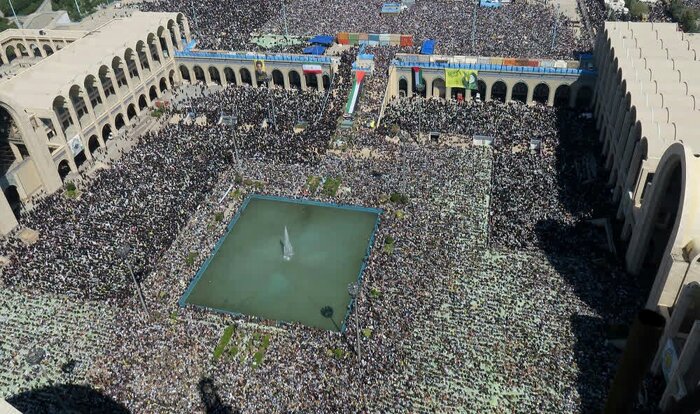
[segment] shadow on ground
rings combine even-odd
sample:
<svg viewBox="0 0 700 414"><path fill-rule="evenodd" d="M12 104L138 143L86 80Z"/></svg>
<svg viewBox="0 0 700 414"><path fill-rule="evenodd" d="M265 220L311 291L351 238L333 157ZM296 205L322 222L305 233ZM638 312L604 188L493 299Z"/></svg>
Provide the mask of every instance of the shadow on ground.
<svg viewBox="0 0 700 414"><path fill-rule="evenodd" d="M96 390L88 386L68 384L63 384L52 386L44 387L18 394L7 399L8 403L24 414L54 414L69 413L73 414L80 413L129 414L130 412L125 406Z"/></svg>

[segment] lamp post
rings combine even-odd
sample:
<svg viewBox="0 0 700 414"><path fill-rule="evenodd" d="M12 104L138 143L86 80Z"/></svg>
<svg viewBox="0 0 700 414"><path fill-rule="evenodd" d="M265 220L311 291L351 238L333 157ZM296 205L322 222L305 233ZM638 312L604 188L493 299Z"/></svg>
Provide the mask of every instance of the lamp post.
<svg viewBox="0 0 700 414"><path fill-rule="evenodd" d="M12 0L8 0L8 2L12 11L18 30L19 29L23 28L17 16L14 8L12 2Z"/></svg>
<svg viewBox="0 0 700 414"><path fill-rule="evenodd" d="M347 289L350 296L354 301L354 312L356 327L356 352L358 357L358 361L361 361L360 338L360 327L358 315L359 298L360 288L358 283L352 283L347 285Z"/></svg>
<svg viewBox="0 0 700 414"><path fill-rule="evenodd" d="M134 273L130 264L127 259L129 257L130 249L128 246L123 246L117 250L117 254L126 264L128 268L133 281L136 287L139 298L145 315L148 316L148 310L146 306L145 300L140 286L135 277Z"/></svg>

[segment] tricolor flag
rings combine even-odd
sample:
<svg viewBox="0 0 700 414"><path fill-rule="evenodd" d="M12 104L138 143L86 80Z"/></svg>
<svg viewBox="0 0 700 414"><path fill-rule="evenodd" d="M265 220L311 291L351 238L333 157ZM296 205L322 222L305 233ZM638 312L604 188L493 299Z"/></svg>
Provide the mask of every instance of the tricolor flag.
<svg viewBox="0 0 700 414"><path fill-rule="evenodd" d="M346 112L350 114L354 112L362 81L364 77L365 73L364 71L355 71L356 78L351 89L347 104L346 105Z"/></svg>
<svg viewBox="0 0 700 414"><path fill-rule="evenodd" d="M303 73L306 74L322 74L322 67L319 65L302 65Z"/></svg>
<svg viewBox="0 0 700 414"><path fill-rule="evenodd" d="M423 74L422 73L422 69L419 67L412 67L413 72L414 76L414 89L418 90L420 85L424 84Z"/></svg>

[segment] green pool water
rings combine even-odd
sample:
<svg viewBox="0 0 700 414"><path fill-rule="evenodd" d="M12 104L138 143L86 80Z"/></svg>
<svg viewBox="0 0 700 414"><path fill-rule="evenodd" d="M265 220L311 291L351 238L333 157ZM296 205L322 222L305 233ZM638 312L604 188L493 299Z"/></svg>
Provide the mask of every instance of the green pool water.
<svg viewBox="0 0 700 414"><path fill-rule="evenodd" d="M191 304L225 312L246 314L279 321L296 321L309 326L336 331L342 324L351 300L347 288L348 284L358 281L379 219L380 210L353 206L339 206L312 201L255 195L247 198L230 224L228 233L220 240L211 256L204 264L180 301L180 305ZM294 256L288 262L282 258L284 231L286 225ZM329 305L334 309L333 321L323 317L319 310Z"/></svg>

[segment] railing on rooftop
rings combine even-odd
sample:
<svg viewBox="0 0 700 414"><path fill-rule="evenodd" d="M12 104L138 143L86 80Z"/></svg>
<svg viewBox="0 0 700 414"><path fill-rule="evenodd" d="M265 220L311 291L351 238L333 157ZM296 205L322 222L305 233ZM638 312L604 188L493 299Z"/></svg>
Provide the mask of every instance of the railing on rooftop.
<svg viewBox="0 0 700 414"><path fill-rule="evenodd" d="M325 56L284 55L282 54L270 54L247 52L249 53L225 52L195 51L175 51L175 58L216 59L227 59L250 60L278 61L283 62L316 63L323 63L328 64L332 63L331 57Z"/></svg>
<svg viewBox="0 0 700 414"><path fill-rule="evenodd" d="M458 63L429 62L409 61L405 61L394 59L391 64L397 67L417 67L429 69L466 69L486 71L499 71L504 72L527 73L555 74L566 75L582 75L597 76L597 71L593 70L565 68L543 67L511 66L510 65Z"/></svg>

